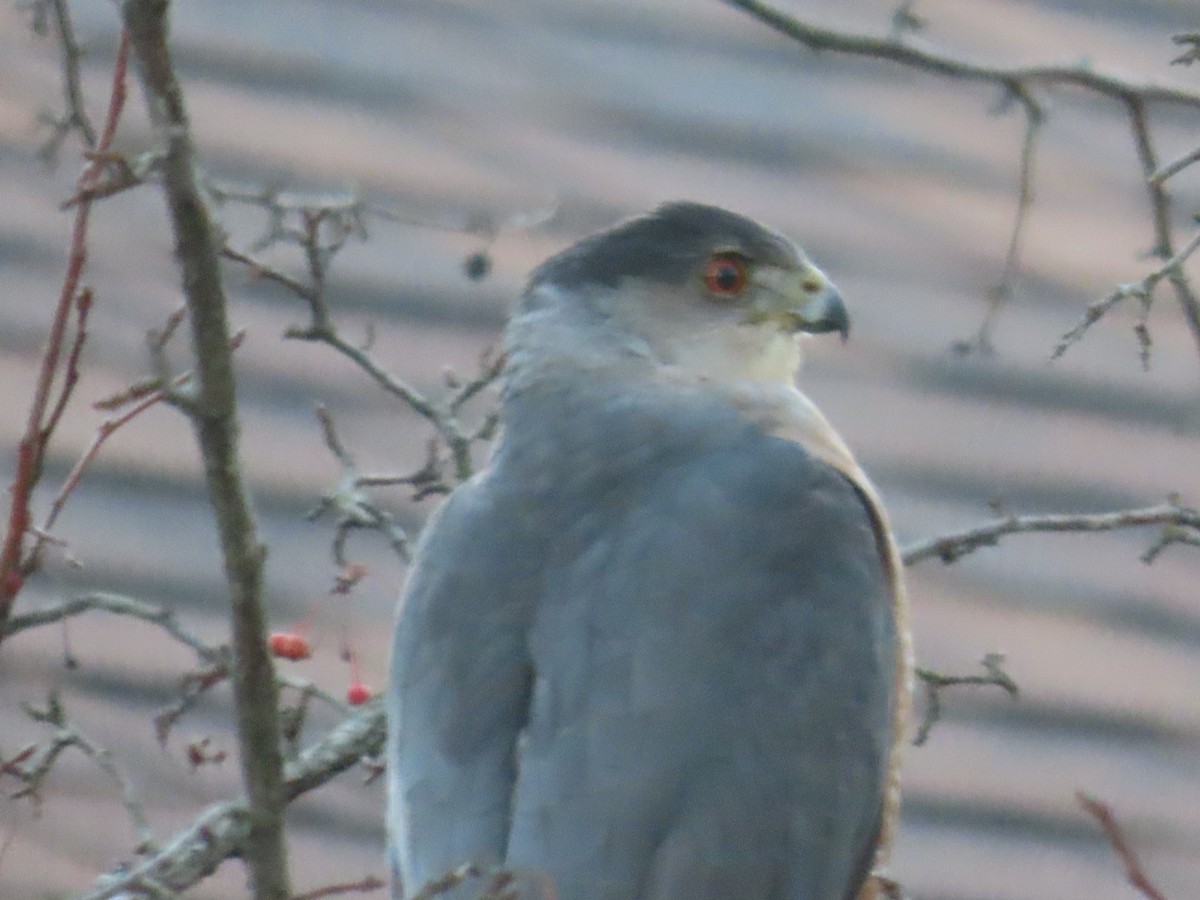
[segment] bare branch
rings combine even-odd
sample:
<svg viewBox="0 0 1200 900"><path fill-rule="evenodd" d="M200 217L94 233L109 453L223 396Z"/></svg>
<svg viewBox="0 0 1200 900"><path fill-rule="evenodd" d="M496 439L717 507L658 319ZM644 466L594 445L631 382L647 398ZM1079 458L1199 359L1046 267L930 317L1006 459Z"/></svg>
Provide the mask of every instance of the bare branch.
<svg viewBox="0 0 1200 900"><path fill-rule="evenodd" d="M74 597L67 601L14 616L8 622L5 638L26 630L65 620L92 611L100 611L138 619L157 626L165 631L176 640L193 650L202 662L218 662L223 656L223 650L211 646L183 627L171 610L133 599L122 595L100 592L94 592Z"/></svg>
<svg viewBox="0 0 1200 900"><path fill-rule="evenodd" d="M1200 147L1196 147L1155 171L1148 181L1153 184L1161 184L1184 170L1200 160Z"/></svg>
<svg viewBox="0 0 1200 900"><path fill-rule="evenodd" d="M1037 139L1045 114L1040 104L1023 86L1008 86L1004 98L1014 98L1021 103L1025 116L1025 122L1018 176L1018 202L999 282L992 290L988 309L973 341L957 343L953 348L960 353L975 351L990 353L994 350L991 340L991 331L1001 310L1012 299L1014 285L1020 270L1020 254L1025 227L1033 204L1034 167Z"/></svg>
<svg viewBox="0 0 1200 900"><path fill-rule="evenodd" d="M171 731L176 723L187 712L212 688L230 678L231 670L228 648L222 647L220 657L210 664L204 665L198 670L185 674L181 680L182 693L179 699L156 713L153 720L156 739L164 749L169 740Z"/></svg>
<svg viewBox="0 0 1200 900"><path fill-rule="evenodd" d="M290 895L283 828L283 792L277 681L267 643L266 617L262 599L264 548L260 541L240 469L236 393L226 301L220 273L220 244L197 181L189 123L167 40L167 0L124 0L122 14L147 98L150 115L165 148L161 171L189 315L195 364L195 399L186 407L202 454L209 495L219 533L232 610L233 686L243 783L248 799L250 832L244 854L255 896L264 900L285 900Z"/></svg>
<svg viewBox="0 0 1200 900"><path fill-rule="evenodd" d="M416 471L406 475L359 475L355 481L356 487L385 487L403 485L409 485L414 489L412 499L418 501L432 494L444 494L450 492L451 486L446 480L443 470L444 463L440 450L440 441L436 436L427 441L426 458L425 463ZM475 439L488 440L487 435Z"/></svg>
<svg viewBox="0 0 1200 900"><path fill-rule="evenodd" d="M1150 200L1155 237L1152 254L1169 262L1176 256L1172 234L1170 201L1162 182L1153 180L1159 165L1148 124L1145 97L1135 96L1126 100L1138 155ZM1196 345L1200 349L1200 301L1193 290L1181 264L1163 266L1165 275L1172 287ZM1148 305L1152 299L1148 293L1143 300Z"/></svg>
<svg viewBox="0 0 1200 900"><path fill-rule="evenodd" d="M897 30L885 38L849 34L818 26L757 0L723 0L726 4L744 11L776 31L815 51L829 51L889 61L954 79L995 84L1016 97L1029 97L1033 88L1066 87L1081 88L1121 102L1129 116L1135 144L1149 196L1155 236L1153 254L1165 260L1174 255L1170 223L1170 203L1158 174L1159 166L1147 122L1147 107L1151 104L1172 104L1200 110L1200 93L1147 82L1137 83L1086 65L1039 65L1010 67L989 65L923 49L906 42ZM1200 303L1181 267L1175 266L1165 273L1173 288L1198 350L1200 350ZM1139 343L1144 355L1148 349L1148 340L1144 336ZM993 309L1003 302L1002 292L993 303ZM1032 146L1027 122L1026 149ZM1119 301L1117 297L1104 311ZM989 323L985 321L983 336Z"/></svg>
<svg viewBox="0 0 1200 900"><path fill-rule="evenodd" d="M1180 528L1193 537L1200 536L1200 511L1172 503L1155 506L1096 514L1018 515L1006 516L957 533L917 541L902 549L902 557L906 565L911 566L930 558L939 558L945 563L951 563L983 547L995 546L1006 535L1025 533L1068 532L1097 532L1152 525ZM1176 538L1172 542L1189 542Z"/></svg>
<svg viewBox="0 0 1200 900"><path fill-rule="evenodd" d="M956 79L992 83L1002 86L1055 87L1079 87L1115 99L1180 105L1192 109L1200 109L1200 93L1148 82L1137 83L1086 65L1040 65L1009 67L989 65L923 49L893 37L883 38L852 34L820 27L758 0L722 0L728 5L742 10L774 30L815 51L827 51L895 62L918 70Z"/></svg>
<svg viewBox="0 0 1200 900"><path fill-rule="evenodd" d="M432 900L447 893L468 881L482 876L483 872L481 868L473 864L465 864L445 874L428 882L414 895L413 900Z"/></svg>
<svg viewBox="0 0 1200 900"><path fill-rule="evenodd" d="M1171 60L1171 65L1183 65L1188 66L1200 59L1200 33L1192 32L1188 33L1180 33L1172 36L1172 42L1187 49L1181 55Z"/></svg>
<svg viewBox="0 0 1200 900"><path fill-rule="evenodd" d="M506 362L506 354L494 352L489 346L482 354L479 361L479 371L476 376L464 383L455 384L456 390L447 403L447 408L451 414L457 414L463 406L485 388L494 383L501 373Z"/></svg>
<svg viewBox="0 0 1200 900"><path fill-rule="evenodd" d="M1114 852L1124 866L1127 879L1136 890L1150 900L1166 900L1165 896L1154 885L1146 874L1138 856L1128 842L1109 805L1083 792L1077 792L1076 797L1081 807L1097 821L1109 842Z"/></svg>
<svg viewBox="0 0 1200 900"><path fill-rule="evenodd" d="M357 529L369 529L378 531L387 537L394 551L403 562L410 562L408 536L390 514L375 504L363 488L363 481L351 456L338 437L332 416L323 405L318 404L315 411L321 426L326 445L341 464L342 473L334 490L323 496L319 504L309 513L308 518L313 521L331 509L336 512L335 533L333 545L334 560L340 566L346 566L345 544L350 530Z"/></svg>
<svg viewBox="0 0 1200 900"><path fill-rule="evenodd" d="M83 54L74 34L74 28L66 0L41 0L43 11L52 14L61 54L65 111L61 116L45 115L42 122L52 127L51 135L39 150L39 157L48 162L53 162L65 139L73 131L77 132L87 149L95 149L97 142L97 135L86 110L81 83L81 59Z"/></svg>
<svg viewBox="0 0 1200 900"><path fill-rule="evenodd" d="M1088 306L1081 321L1061 337L1051 354L1051 359L1058 359L1074 344L1080 340L1087 331L1117 305L1125 300L1136 299L1142 303L1144 310L1148 309L1153 293L1160 282L1175 272L1180 272L1182 266L1200 247L1200 230L1197 230L1181 250L1137 283L1119 285L1112 293Z"/></svg>
<svg viewBox="0 0 1200 900"><path fill-rule="evenodd" d="M118 415L105 420L101 423L88 446L70 472L51 503L49 511L39 531L38 536L30 555L36 559L47 539L49 533L63 509L70 495L77 486L107 440L122 427L144 412L164 399L166 393L160 388L153 393L143 398L129 409Z"/></svg>
<svg viewBox="0 0 1200 900"><path fill-rule="evenodd" d="M0 760L0 774L16 777L24 786L12 795L14 799L28 797L38 800L43 783L64 751L74 746L104 771L120 790L123 803L130 817L138 840L137 853L153 852L154 846L153 836L143 809L130 781L112 758L111 753L81 732L69 719L59 697L52 692L44 708L25 707L26 713L36 721L54 727L54 734L44 744L28 747L9 760Z"/></svg>
<svg viewBox="0 0 1200 900"><path fill-rule="evenodd" d="M223 257L247 266L254 276L278 284L308 304L309 322L286 329L285 338L323 343L348 358L382 388L399 399L433 426L448 448L454 464L454 478L461 483L475 471L470 453L474 442L487 439L492 427L471 432L465 431L457 417L462 407L497 378L504 364L503 354L484 353L478 374L464 384L451 384L456 392L445 400L435 401L387 371L365 347L349 342L335 326L324 292L330 262L349 237L363 234L362 218L367 208L361 199L328 199L328 205L295 199L286 202L278 191L240 192L210 187L222 200L236 199L262 206L270 213L270 226L265 237L258 242L261 247L282 241L300 246L308 271L308 283L304 283L227 244L222 250ZM489 232L497 226L489 220L470 227ZM289 219L299 216L299 225L289 225Z"/></svg>
<svg viewBox="0 0 1200 900"><path fill-rule="evenodd" d="M58 420L77 381L78 373L72 378L71 367L77 363L85 333L85 314L91 303L90 291L81 297L80 283L87 258L87 237L92 202L90 198L76 205L67 266L42 360L24 434L19 444L14 477L10 489L10 504L5 536L0 551L0 636L15 599L37 558L23 559L24 539L32 520L30 502L33 490L40 479L46 450ZM129 44L126 35L122 33L114 65L106 122L96 150L101 153L107 151L115 135L126 97L126 78ZM72 306L79 304L80 308L78 338L68 357L68 370L56 401L51 400ZM102 173L102 161L97 157L91 160L78 181L81 191L96 184Z"/></svg>
<svg viewBox="0 0 1200 900"><path fill-rule="evenodd" d="M300 298L313 303L313 289L273 268L269 267L247 254L241 252L226 244L222 249L222 256L247 266L255 278L259 278L279 284Z"/></svg>
<svg viewBox="0 0 1200 900"><path fill-rule="evenodd" d="M250 831L248 810L243 802L228 802L212 807L148 859L131 867L102 877L95 888L80 900L106 900L137 889L149 881L175 892L182 892L209 875L226 859L242 855L247 851ZM377 756L383 749L386 728L383 706L377 701L366 705L346 719L324 738L298 755L285 769L284 792L289 801L322 785L367 757Z"/></svg>
<svg viewBox="0 0 1200 900"><path fill-rule="evenodd" d="M924 687L925 711L913 741L914 747L925 744L934 726L941 720L941 692L946 688L964 686L997 686L1014 699L1019 696L1019 687L1003 668L1004 654L994 652L986 655L981 662L986 674L961 676L950 675L919 667L914 671Z"/></svg>

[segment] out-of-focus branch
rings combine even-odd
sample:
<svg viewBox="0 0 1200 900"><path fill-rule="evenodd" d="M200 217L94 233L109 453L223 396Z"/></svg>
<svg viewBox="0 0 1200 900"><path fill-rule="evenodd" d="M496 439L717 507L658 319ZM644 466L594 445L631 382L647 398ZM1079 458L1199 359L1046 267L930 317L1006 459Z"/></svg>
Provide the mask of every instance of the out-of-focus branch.
<svg viewBox="0 0 1200 900"><path fill-rule="evenodd" d="M246 853L249 837L249 815L243 803L224 803L213 807L177 835L152 857L126 870L102 877L94 890L83 896L82 900L106 900L151 883L175 892L182 892L210 874L225 860ZM375 701L348 717L324 738L301 753L286 766L284 788L288 800L314 789L359 763L363 758L376 756L382 751L385 738L385 717L381 702Z"/></svg>
<svg viewBox="0 0 1200 900"><path fill-rule="evenodd" d="M1096 514L1011 515L955 533L915 541L902 549L902 557L906 565L911 566L930 558L939 558L945 563L951 563L979 549L997 545L1002 537L1020 533L1077 532L1096 532L1154 525L1162 526L1166 529L1183 529L1183 535L1170 538L1169 543L1193 543L1186 537L1200 538L1200 511L1172 503L1155 506ZM1161 548L1158 543L1143 555L1143 561L1150 562Z"/></svg>
<svg viewBox="0 0 1200 900"><path fill-rule="evenodd" d="M1127 879L1132 886L1149 900L1166 900L1165 895L1158 890L1147 874L1138 856L1129 843L1108 804L1082 792L1077 792L1076 797L1082 808L1097 821L1109 842L1114 852L1124 867Z"/></svg>
<svg viewBox="0 0 1200 900"><path fill-rule="evenodd" d="M191 419L204 462L208 491L218 530L232 608L233 687L243 783L247 798L248 834L242 855L248 868L254 896L260 900L285 900L290 895L283 827L284 797L277 684L267 641L266 617L262 599L265 547L261 544L240 469L236 391L226 305L219 264L220 244L197 181L189 122L167 42L167 0L124 0L122 14L138 66L152 120L166 149L160 168L188 307L195 364L195 388L181 405Z"/></svg>

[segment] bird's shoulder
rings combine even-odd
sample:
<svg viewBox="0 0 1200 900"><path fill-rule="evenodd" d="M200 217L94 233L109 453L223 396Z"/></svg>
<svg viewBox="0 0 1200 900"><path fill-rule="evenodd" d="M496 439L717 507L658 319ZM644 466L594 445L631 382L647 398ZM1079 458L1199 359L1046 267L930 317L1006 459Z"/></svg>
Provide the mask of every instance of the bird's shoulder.
<svg viewBox="0 0 1200 900"><path fill-rule="evenodd" d="M604 490L644 491L684 469L695 468L711 472L713 478L736 479L748 490L763 484L811 485L814 479L852 486L860 472L838 436L804 395L789 387L778 390L731 390L721 385L674 378L669 374L637 378L612 377L607 373L591 373L591 377L547 379L506 403L503 440L492 463L491 487L557 498L579 491L589 496Z"/></svg>

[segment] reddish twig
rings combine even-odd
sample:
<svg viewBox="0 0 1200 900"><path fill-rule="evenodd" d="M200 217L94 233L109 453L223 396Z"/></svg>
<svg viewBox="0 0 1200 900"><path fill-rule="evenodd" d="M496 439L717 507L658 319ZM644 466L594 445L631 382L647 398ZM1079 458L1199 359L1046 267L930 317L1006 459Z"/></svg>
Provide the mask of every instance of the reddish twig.
<svg viewBox="0 0 1200 900"><path fill-rule="evenodd" d="M166 396L166 389L160 388L145 397L130 409L120 415L103 421L98 427L88 447L76 463L51 503L49 512L40 530L30 555L30 559L36 559L47 539L48 534L56 521L72 491L77 487L87 469L95 459L104 443L123 426L149 408L164 400Z"/></svg>
<svg viewBox="0 0 1200 900"><path fill-rule="evenodd" d="M91 299L90 291L79 289L87 254L86 241L92 201L85 196L76 207L66 271L41 364L24 434L18 446L16 470L10 490L10 505L6 532L0 552L0 635L15 598L29 573L23 559L24 537L31 523L30 501L34 487L40 479L46 448L78 378L77 364L86 332L84 326ZM125 101L129 44L123 31L115 61L107 116L97 150L80 178L80 192L95 185L103 172L104 162L100 157L111 146ZM79 326L77 338L68 355L67 368L57 399L51 399L73 305L79 307Z"/></svg>
<svg viewBox="0 0 1200 900"><path fill-rule="evenodd" d="M385 882L374 876L367 876L361 880L351 883L330 885L295 896L291 900L321 900L328 897L338 896L350 893L368 893L383 889L387 886Z"/></svg>
<svg viewBox="0 0 1200 900"><path fill-rule="evenodd" d="M1158 890L1148 877L1137 854L1129 844L1109 805L1079 790L1075 796L1083 809L1096 820L1116 855L1124 867L1127 879L1132 886L1149 900L1166 900L1165 895Z"/></svg>

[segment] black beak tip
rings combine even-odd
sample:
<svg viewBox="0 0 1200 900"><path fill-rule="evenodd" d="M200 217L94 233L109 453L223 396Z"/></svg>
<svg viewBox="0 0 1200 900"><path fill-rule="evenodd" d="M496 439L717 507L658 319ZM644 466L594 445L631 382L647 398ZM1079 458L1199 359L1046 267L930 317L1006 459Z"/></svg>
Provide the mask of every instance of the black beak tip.
<svg viewBox="0 0 1200 900"><path fill-rule="evenodd" d="M823 332L838 332L843 344L847 341L850 330L850 318L847 310L840 297L835 294L826 301L827 307L815 330Z"/></svg>

